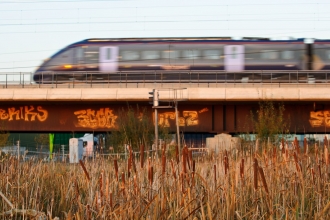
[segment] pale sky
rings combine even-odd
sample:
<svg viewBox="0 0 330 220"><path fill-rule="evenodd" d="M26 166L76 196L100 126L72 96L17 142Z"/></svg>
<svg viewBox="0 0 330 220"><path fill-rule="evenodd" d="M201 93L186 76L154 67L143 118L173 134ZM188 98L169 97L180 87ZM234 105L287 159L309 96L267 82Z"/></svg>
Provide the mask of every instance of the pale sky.
<svg viewBox="0 0 330 220"><path fill-rule="evenodd" d="M89 38L182 37L234 37L238 39L242 37L267 37L275 39L284 39L289 37L298 38L309 38L330 39L330 0L290 1L286 0L251 0L247 1L239 0L183 0L168 0L164 1L150 0L7 0L0 0L0 72L33 72L42 61L69 44Z"/></svg>

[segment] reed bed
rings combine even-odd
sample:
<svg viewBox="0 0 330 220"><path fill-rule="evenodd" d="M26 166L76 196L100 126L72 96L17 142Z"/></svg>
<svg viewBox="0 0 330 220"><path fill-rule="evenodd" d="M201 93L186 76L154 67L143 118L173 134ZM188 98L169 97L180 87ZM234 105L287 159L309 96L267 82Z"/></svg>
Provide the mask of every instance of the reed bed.
<svg viewBox="0 0 330 220"><path fill-rule="evenodd" d="M206 157L195 157L187 147L183 148L179 157L178 150L173 158L167 156L165 149L157 155L148 155L141 149L139 157L135 157L130 149L127 160L118 157L104 158L97 158L93 160L84 160L77 164L35 161L18 162L14 157L4 157L0 162L0 214L2 219L187 219L329 219L330 213L330 204L329 175L330 157L327 142L322 146L310 146L306 143L300 148L296 141L293 149L268 146L266 150L234 150L230 152L209 153Z"/></svg>

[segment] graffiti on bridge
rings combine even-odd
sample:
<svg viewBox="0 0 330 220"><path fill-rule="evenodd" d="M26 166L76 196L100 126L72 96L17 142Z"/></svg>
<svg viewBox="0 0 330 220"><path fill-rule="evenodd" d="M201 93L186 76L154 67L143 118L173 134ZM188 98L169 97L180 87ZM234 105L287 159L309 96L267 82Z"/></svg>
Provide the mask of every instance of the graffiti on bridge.
<svg viewBox="0 0 330 220"><path fill-rule="evenodd" d="M312 127L322 127L320 126L330 127L330 110L325 110L321 111L315 111L317 112L311 111L310 113L310 117L309 122Z"/></svg>
<svg viewBox="0 0 330 220"><path fill-rule="evenodd" d="M179 115L178 119L178 123L180 127L183 126L195 126L199 125L199 114L203 113L208 111L208 108L205 108L199 111L184 111L183 110L181 118ZM158 116L158 125L160 125L166 127L170 127L170 122L175 120L176 119L175 112L163 112L165 113L160 113Z"/></svg>
<svg viewBox="0 0 330 220"><path fill-rule="evenodd" d="M109 108L100 108L100 109L96 111L91 109L79 110L74 112L74 113L77 117L78 122L75 125L75 127L93 128L93 129L100 128L115 128L115 125L117 117L113 112L113 110Z"/></svg>
<svg viewBox="0 0 330 220"><path fill-rule="evenodd" d="M26 122L32 122L37 120L41 122L44 122L48 117L48 111L44 109L40 106L37 106L36 108L32 105L28 106L21 106L17 108L15 107L10 107L6 109L1 109L0 107L0 120L17 121L22 120Z"/></svg>

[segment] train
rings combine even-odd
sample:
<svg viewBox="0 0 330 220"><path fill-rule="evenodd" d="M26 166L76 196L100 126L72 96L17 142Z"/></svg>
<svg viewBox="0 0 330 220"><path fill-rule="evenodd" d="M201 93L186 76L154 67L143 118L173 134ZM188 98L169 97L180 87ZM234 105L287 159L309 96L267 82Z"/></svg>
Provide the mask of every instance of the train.
<svg viewBox="0 0 330 220"><path fill-rule="evenodd" d="M205 37L201 38L101 38L87 39L72 44L60 50L42 63L33 74L33 80L38 83L45 82L50 82L59 79L68 79L75 76L75 80L86 79L89 72L93 77L104 74L114 74L124 71L135 71L137 75L141 71L150 71L154 70L169 71L212 71L241 72L255 70L274 70L278 71L285 70L330 70L330 40L313 40L313 42L307 42L306 39L274 40L263 38L244 38L237 40L227 37L217 37L208 38Z"/></svg>

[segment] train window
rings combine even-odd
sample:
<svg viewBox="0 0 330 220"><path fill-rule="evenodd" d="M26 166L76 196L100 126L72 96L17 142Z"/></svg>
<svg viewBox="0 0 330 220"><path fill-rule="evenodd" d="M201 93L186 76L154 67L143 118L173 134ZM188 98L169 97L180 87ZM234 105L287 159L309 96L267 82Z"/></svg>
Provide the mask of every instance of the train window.
<svg viewBox="0 0 330 220"><path fill-rule="evenodd" d="M278 57L278 51L272 50L263 50L261 53L261 58L264 59L277 59Z"/></svg>
<svg viewBox="0 0 330 220"><path fill-rule="evenodd" d="M125 60L138 60L140 56L139 57L139 52L137 51L123 51L121 54L122 59Z"/></svg>
<svg viewBox="0 0 330 220"><path fill-rule="evenodd" d="M143 51L142 54L142 59L145 60L154 59L158 59L160 58L160 54L159 51Z"/></svg>
<svg viewBox="0 0 330 220"><path fill-rule="evenodd" d="M85 48L85 53L84 51L85 57L85 62L88 63L98 63L99 59L99 47L89 47Z"/></svg>
<svg viewBox="0 0 330 220"><path fill-rule="evenodd" d="M294 52L292 51L282 51L281 54L281 58L286 60L291 59L295 58L294 57Z"/></svg>
<svg viewBox="0 0 330 220"><path fill-rule="evenodd" d="M77 47L76 50L76 57L79 58L83 58L84 54L84 48L80 47Z"/></svg>
<svg viewBox="0 0 330 220"><path fill-rule="evenodd" d="M63 65L71 65L69 64L73 63L74 49L72 48L67 50L66 50L61 53L57 55L48 62L46 68L48 70L53 70L59 68Z"/></svg>
<svg viewBox="0 0 330 220"><path fill-rule="evenodd" d="M221 51L219 50L205 50L204 49L203 54L204 59L220 59L221 57Z"/></svg>
<svg viewBox="0 0 330 220"><path fill-rule="evenodd" d="M162 58L165 59L171 59L169 58L173 59L177 59L179 56L179 51L172 51L168 50L170 51L163 51L162 54Z"/></svg>
<svg viewBox="0 0 330 220"><path fill-rule="evenodd" d="M330 60L330 50L327 50L326 53L326 58Z"/></svg>
<svg viewBox="0 0 330 220"><path fill-rule="evenodd" d="M187 50L183 51L183 58L186 59L199 59L200 57L200 51L196 50Z"/></svg>

